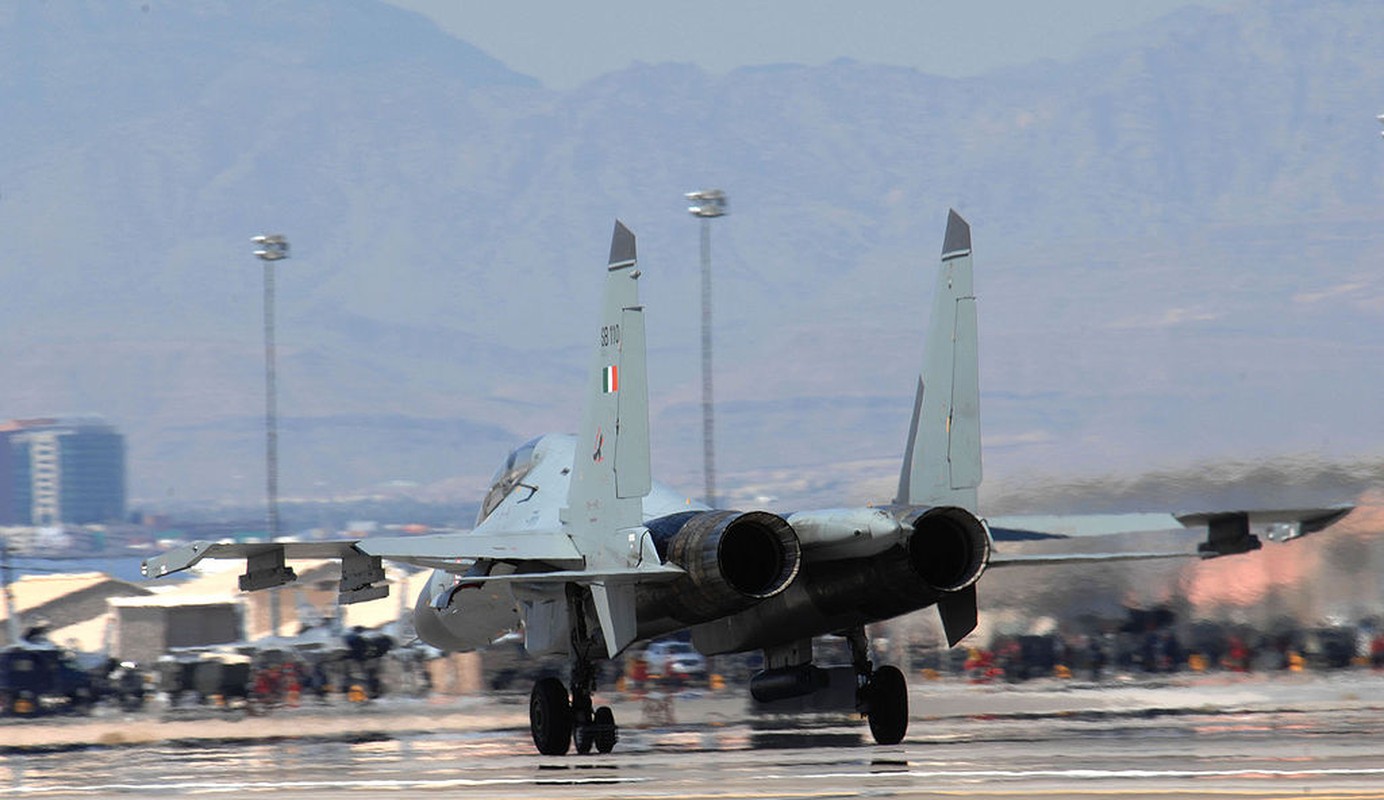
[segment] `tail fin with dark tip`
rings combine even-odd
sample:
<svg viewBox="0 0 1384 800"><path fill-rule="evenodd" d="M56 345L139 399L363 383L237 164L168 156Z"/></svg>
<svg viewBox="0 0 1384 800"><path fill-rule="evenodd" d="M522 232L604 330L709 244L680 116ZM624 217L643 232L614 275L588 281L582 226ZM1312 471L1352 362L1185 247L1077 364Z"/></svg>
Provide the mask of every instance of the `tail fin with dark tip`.
<svg viewBox="0 0 1384 800"><path fill-rule="evenodd" d="M647 379L643 307L639 303L635 237L622 223L616 221L605 282L604 299L598 330L590 331L598 341L588 377L586 402L571 474L567 505L562 514L568 533L587 559L587 568L629 566L630 548L625 531L642 526L642 499L651 489Z"/></svg>
<svg viewBox="0 0 1384 800"><path fill-rule="evenodd" d="M973 287L970 226L954 209L949 214L925 347L923 367L915 397L915 405L896 500L899 504L959 506L976 513L978 487L982 476L980 444L978 346L976 304Z"/></svg>

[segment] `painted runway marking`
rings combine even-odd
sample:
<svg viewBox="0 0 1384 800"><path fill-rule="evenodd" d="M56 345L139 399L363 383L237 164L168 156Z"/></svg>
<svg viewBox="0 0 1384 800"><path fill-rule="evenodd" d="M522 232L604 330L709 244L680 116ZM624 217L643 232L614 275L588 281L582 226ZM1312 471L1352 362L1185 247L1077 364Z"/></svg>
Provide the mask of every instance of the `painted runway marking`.
<svg viewBox="0 0 1384 800"><path fill-rule="evenodd" d="M338 789L388 791L405 791L422 789L471 788L494 786L560 786L632 784L646 782L647 778L593 776L589 778L552 778L546 777L471 779L456 778L442 779L269 781L261 782L212 782L208 781L147 784L57 785L36 787L14 786L7 788L16 795L38 796L57 794L96 794L106 792L137 792L142 796L182 792L259 792L293 790L315 790Z"/></svg>
<svg viewBox="0 0 1384 800"><path fill-rule="evenodd" d="M1076 779L1080 780L1182 778L1245 778L1258 779L1384 776L1384 768L1341 768L1280 770L1257 768L1247 768L1238 770L1110 770L1084 769L1056 770L927 770L886 770L866 772L833 772L811 773L798 776L785 774L760 776L760 780L850 778L866 775L874 777L1024 779Z"/></svg>
<svg viewBox="0 0 1384 800"><path fill-rule="evenodd" d="M540 776L475 779L462 778L375 780L231 781L192 781L134 784L12 786L7 788L15 796L71 795L137 792L144 796L190 792L211 793L336 790L367 790L383 792L516 786L608 786L647 783L651 778L604 775L560 777ZM1251 768L1238 770L1107 770L1085 769L1053 770L939 770L837 771L800 774L775 774L760 776L754 780L769 782L839 779L886 778L1015 781L1042 779L1093 781L1104 780L1197 779L1252 779L1256 780L1384 777L1384 768L1339 768L1280 770Z"/></svg>

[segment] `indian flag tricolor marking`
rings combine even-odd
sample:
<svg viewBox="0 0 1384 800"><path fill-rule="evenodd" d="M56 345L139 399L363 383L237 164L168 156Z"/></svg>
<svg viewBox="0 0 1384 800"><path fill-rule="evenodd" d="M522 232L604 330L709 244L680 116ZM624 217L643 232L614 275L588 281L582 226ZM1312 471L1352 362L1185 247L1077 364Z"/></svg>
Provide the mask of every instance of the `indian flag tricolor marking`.
<svg viewBox="0 0 1384 800"><path fill-rule="evenodd" d="M603 368L603 393L614 393L619 391L619 380L618 365L611 365Z"/></svg>

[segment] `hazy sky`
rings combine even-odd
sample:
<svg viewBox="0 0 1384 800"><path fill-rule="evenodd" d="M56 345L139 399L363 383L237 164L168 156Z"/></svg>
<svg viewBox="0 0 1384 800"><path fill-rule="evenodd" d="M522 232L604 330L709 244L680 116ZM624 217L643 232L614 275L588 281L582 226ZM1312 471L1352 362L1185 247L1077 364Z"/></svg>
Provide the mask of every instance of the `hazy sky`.
<svg viewBox="0 0 1384 800"><path fill-rule="evenodd" d="M962 76L1044 58L1069 59L1101 35L1127 29L1188 5L1224 6L1233 0L995 0L864 0L850 4L834 0L701 0L697 2L669 2L665 0L507 0L388 0L396 5L426 14L448 31L553 88L568 88L635 62L693 62L715 73L746 65L789 62L816 64L842 57L871 62L910 66L935 75Z"/></svg>

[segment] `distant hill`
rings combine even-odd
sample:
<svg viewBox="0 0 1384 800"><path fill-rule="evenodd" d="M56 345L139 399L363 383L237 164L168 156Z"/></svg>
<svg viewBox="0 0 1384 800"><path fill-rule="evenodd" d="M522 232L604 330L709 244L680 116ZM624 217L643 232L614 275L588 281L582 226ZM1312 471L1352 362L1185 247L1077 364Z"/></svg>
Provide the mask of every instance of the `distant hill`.
<svg viewBox="0 0 1384 800"><path fill-rule="evenodd" d="M0 171L0 417L101 412L129 435L131 493L147 502L252 501L262 490L261 274L247 237L283 231L294 247L278 274L282 483L288 496L343 494L401 481L472 498L508 447L542 430L573 428L607 238L617 215L637 232L649 311L655 470L691 492L700 486L697 234L680 195L707 185L728 190L732 215L713 223L719 464L745 488L737 503L763 496L784 504L885 499L901 451L945 210L955 206L974 226L980 302L987 472L998 484L1043 476L1131 473L1226 458L1368 458L1383 449L1382 380L1384 153L1377 131L1384 5L1276 0L1222 12L1191 9L1102 43L1083 56L956 81L863 62L747 69L716 77L682 64L639 64L565 92L550 91L412 14L372 0L24 3L0 5Z"/></svg>

